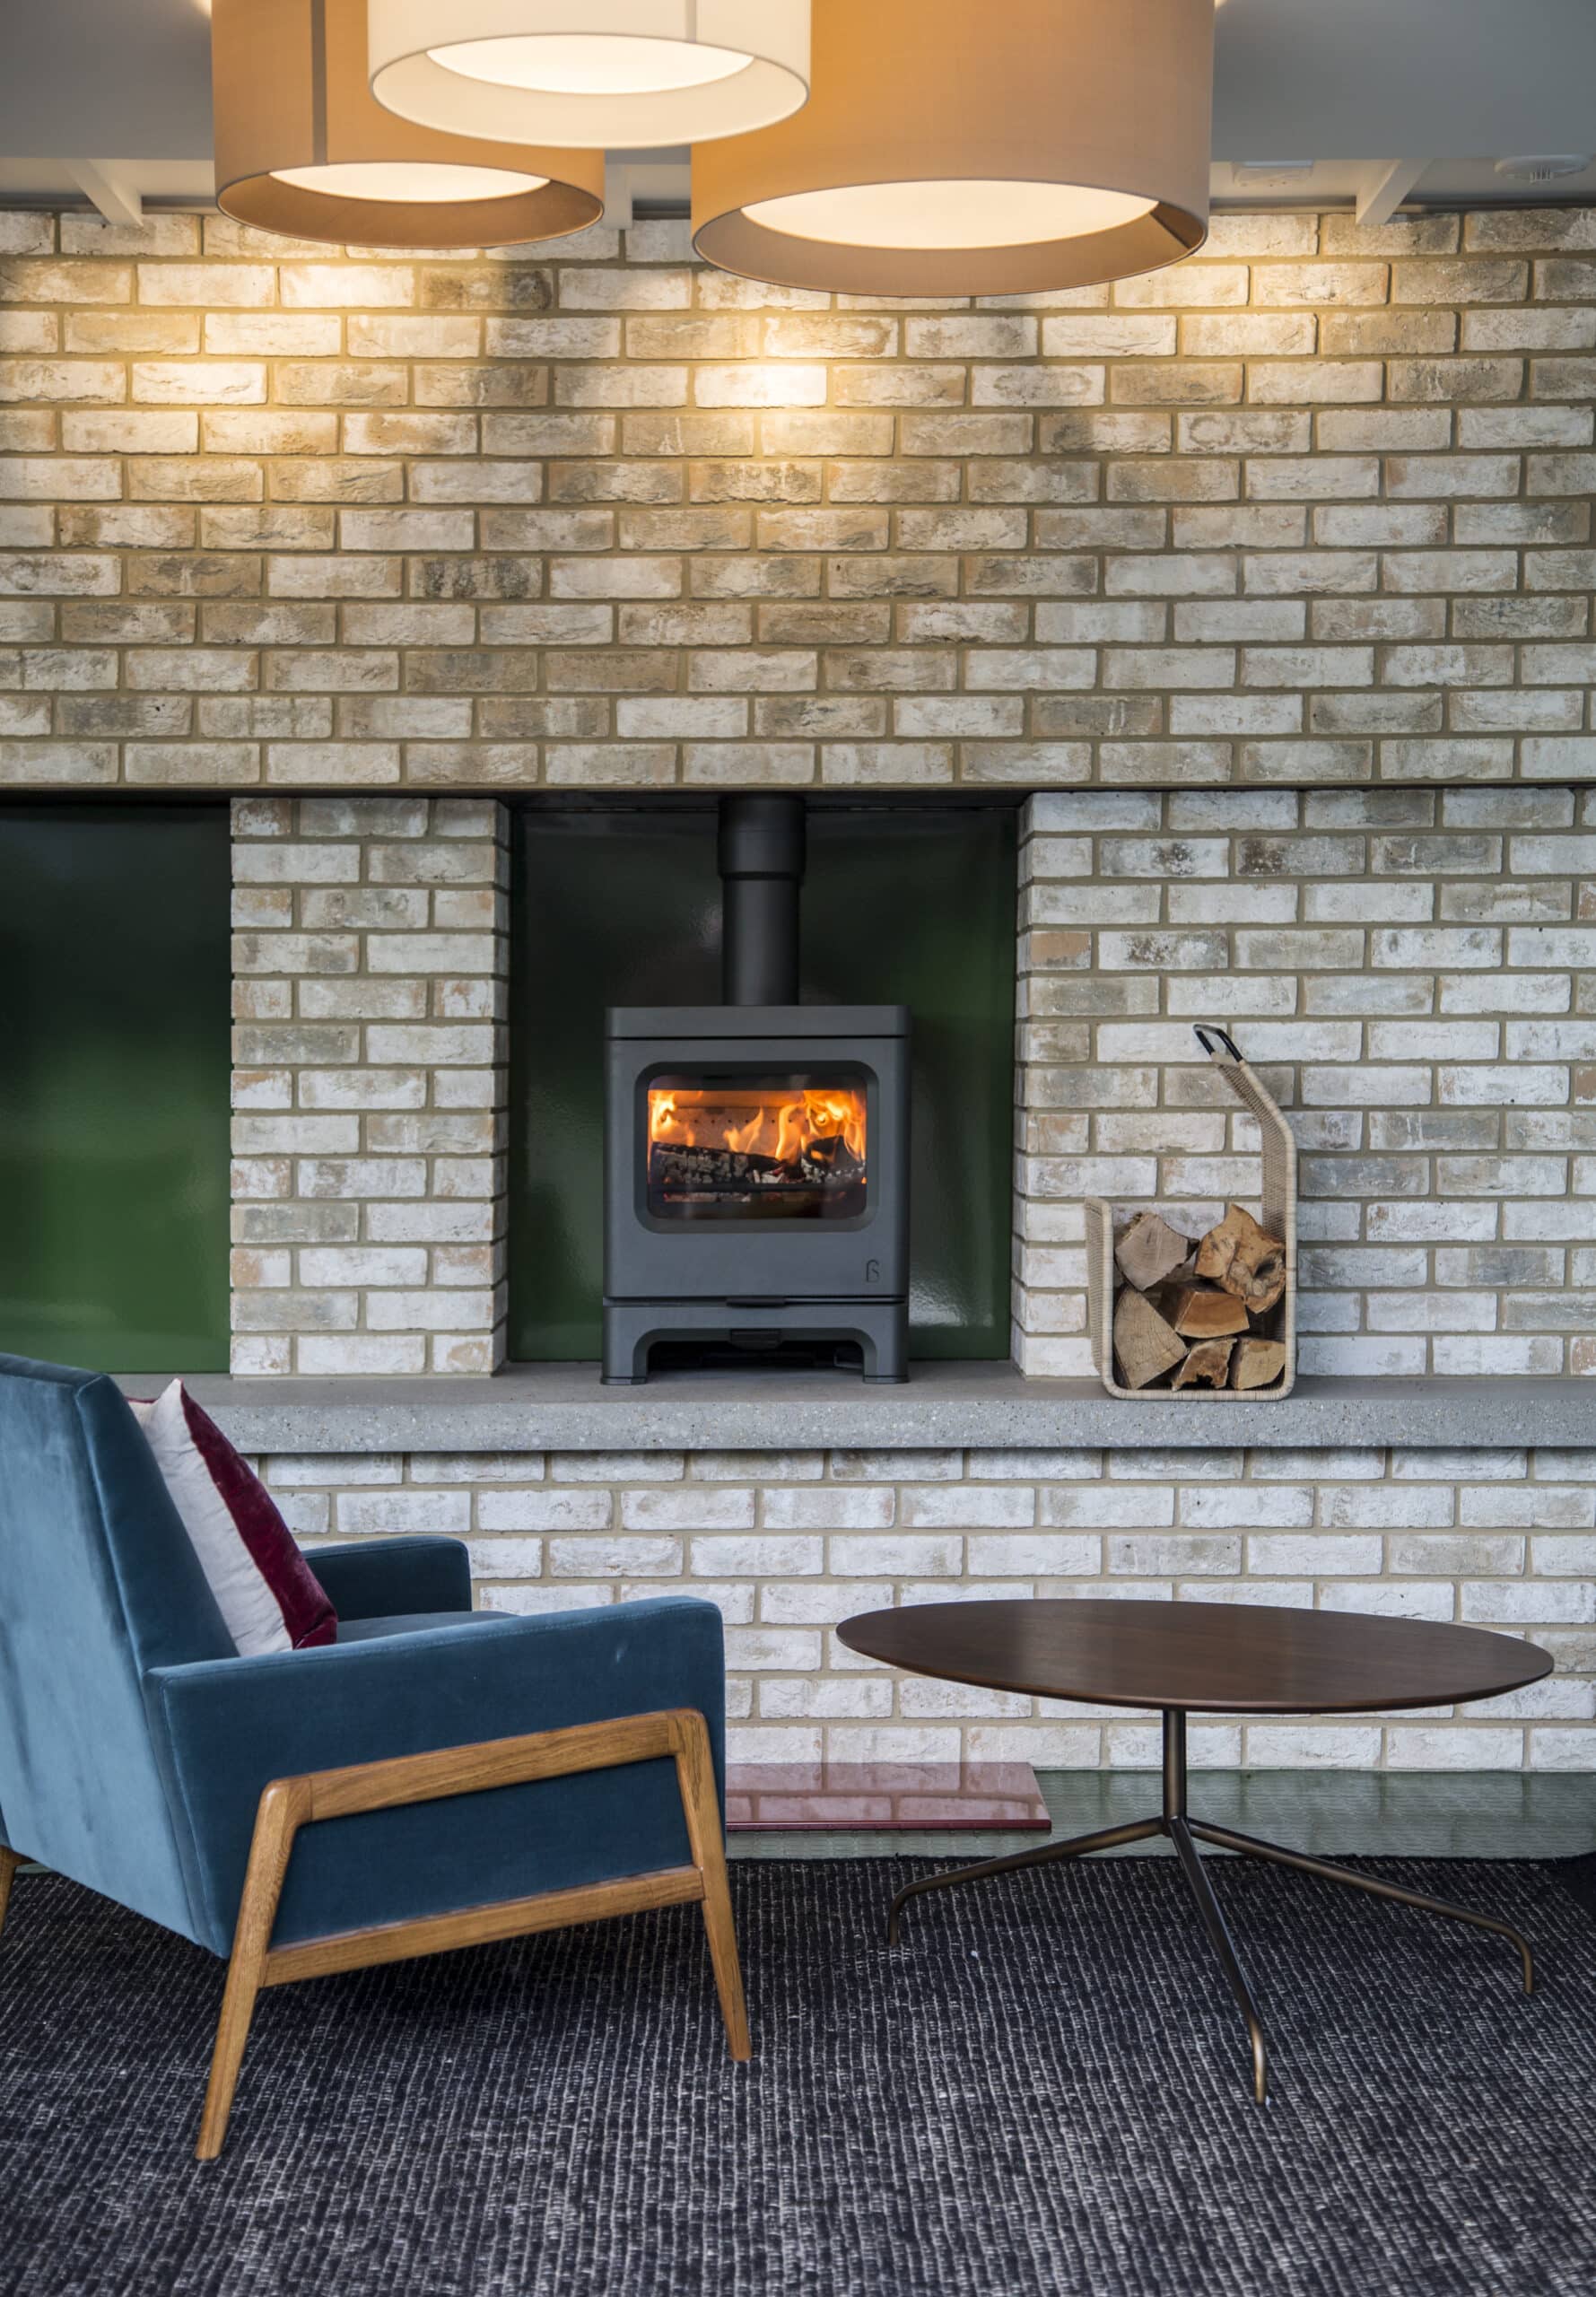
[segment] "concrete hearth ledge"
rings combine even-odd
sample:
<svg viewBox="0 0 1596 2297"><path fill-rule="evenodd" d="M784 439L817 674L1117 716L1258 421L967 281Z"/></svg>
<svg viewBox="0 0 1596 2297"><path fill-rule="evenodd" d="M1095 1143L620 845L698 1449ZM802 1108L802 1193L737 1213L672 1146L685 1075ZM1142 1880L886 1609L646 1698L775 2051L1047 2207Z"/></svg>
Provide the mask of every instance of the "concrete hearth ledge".
<svg viewBox="0 0 1596 2297"><path fill-rule="evenodd" d="M872 1386L833 1374L672 1376L637 1389L605 1389L593 1365L519 1366L490 1378L190 1378L189 1388L247 1454L363 1454L664 1450L1228 1447L1309 1448L1387 1445L1461 1449L1596 1446L1596 1380L1523 1378L1404 1380L1305 1379L1283 1401L1196 1402L1167 1395L1140 1402L1109 1398L1095 1382L1024 1378L1007 1363L923 1364L904 1386ZM148 1375L122 1381L130 1393L153 1393L159 1381Z"/></svg>

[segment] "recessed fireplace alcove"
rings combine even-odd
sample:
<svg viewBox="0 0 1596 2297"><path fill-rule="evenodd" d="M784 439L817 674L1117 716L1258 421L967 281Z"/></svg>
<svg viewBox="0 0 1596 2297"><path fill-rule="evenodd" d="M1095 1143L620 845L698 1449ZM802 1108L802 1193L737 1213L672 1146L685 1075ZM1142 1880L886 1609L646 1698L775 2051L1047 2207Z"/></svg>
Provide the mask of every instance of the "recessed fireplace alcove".
<svg viewBox="0 0 1596 2297"><path fill-rule="evenodd" d="M607 1290L606 1378L632 1380L659 1366L851 1367L871 1377L902 1378L907 1355L980 1360L1009 1354L1016 810L1011 804L840 803L752 796L731 800L528 807L517 818L512 1000L511 1356L523 1360L597 1358Z"/></svg>
<svg viewBox="0 0 1596 2297"><path fill-rule="evenodd" d="M641 1383L667 1351L697 1365L786 1359L833 1368L859 1360L866 1379L900 1382L907 1376L910 1013L906 1007L800 1001L800 912L807 844L804 799L781 794L723 797L718 817L723 1000L718 1007L613 1007L606 1016L604 1374L606 1384Z"/></svg>

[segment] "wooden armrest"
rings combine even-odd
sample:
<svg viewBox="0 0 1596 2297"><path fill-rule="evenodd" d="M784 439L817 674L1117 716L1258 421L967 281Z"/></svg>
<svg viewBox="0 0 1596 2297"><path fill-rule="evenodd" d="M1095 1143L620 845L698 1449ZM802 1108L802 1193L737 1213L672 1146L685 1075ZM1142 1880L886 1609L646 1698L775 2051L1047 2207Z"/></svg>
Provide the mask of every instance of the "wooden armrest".
<svg viewBox="0 0 1596 2297"><path fill-rule="evenodd" d="M318 1821L656 1759L688 1754L707 1763L709 1756L705 1719L694 1709L676 1709L596 1722L337 1768L270 1782L262 1793L262 1812L269 1800L282 1809L291 1829Z"/></svg>

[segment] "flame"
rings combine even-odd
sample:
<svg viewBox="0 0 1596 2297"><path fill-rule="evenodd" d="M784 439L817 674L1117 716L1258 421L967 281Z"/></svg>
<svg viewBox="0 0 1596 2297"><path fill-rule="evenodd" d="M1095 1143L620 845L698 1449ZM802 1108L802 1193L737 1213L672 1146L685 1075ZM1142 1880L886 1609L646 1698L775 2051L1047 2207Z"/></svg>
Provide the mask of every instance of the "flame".
<svg viewBox="0 0 1596 2297"><path fill-rule="evenodd" d="M866 1149L866 1099L862 1090L842 1087L805 1089L794 1094L790 1088L655 1088L649 1093L649 1135L650 1141L690 1148L723 1146L737 1154L760 1154L784 1164L797 1164L814 1142L841 1139L850 1154L862 1164Z"/></svg>
<svg viewBox="0 0 1596 2297"><path fill-rule="evenodd" d="M757 1108L747 1123L741 1127L728 1125L724 1131L725 1146L736 1152L747 1153L754 1149L764 1122L764 1111Z"/></svg>

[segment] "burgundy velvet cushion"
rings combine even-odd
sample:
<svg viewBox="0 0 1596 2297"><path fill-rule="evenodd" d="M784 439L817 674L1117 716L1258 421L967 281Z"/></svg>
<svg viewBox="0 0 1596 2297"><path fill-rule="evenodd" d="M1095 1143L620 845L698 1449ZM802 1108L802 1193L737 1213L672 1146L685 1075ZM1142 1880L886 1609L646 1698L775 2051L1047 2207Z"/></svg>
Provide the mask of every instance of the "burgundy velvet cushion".
<svg viewBox="0 0 1596 2297"><path fill-rule="evenodd" d="M336 1637L336 1613L264 1485L179 1381L174 1380L157 1400L133 1405L240 1655L249 1655L329 1643Z"/></svg>

